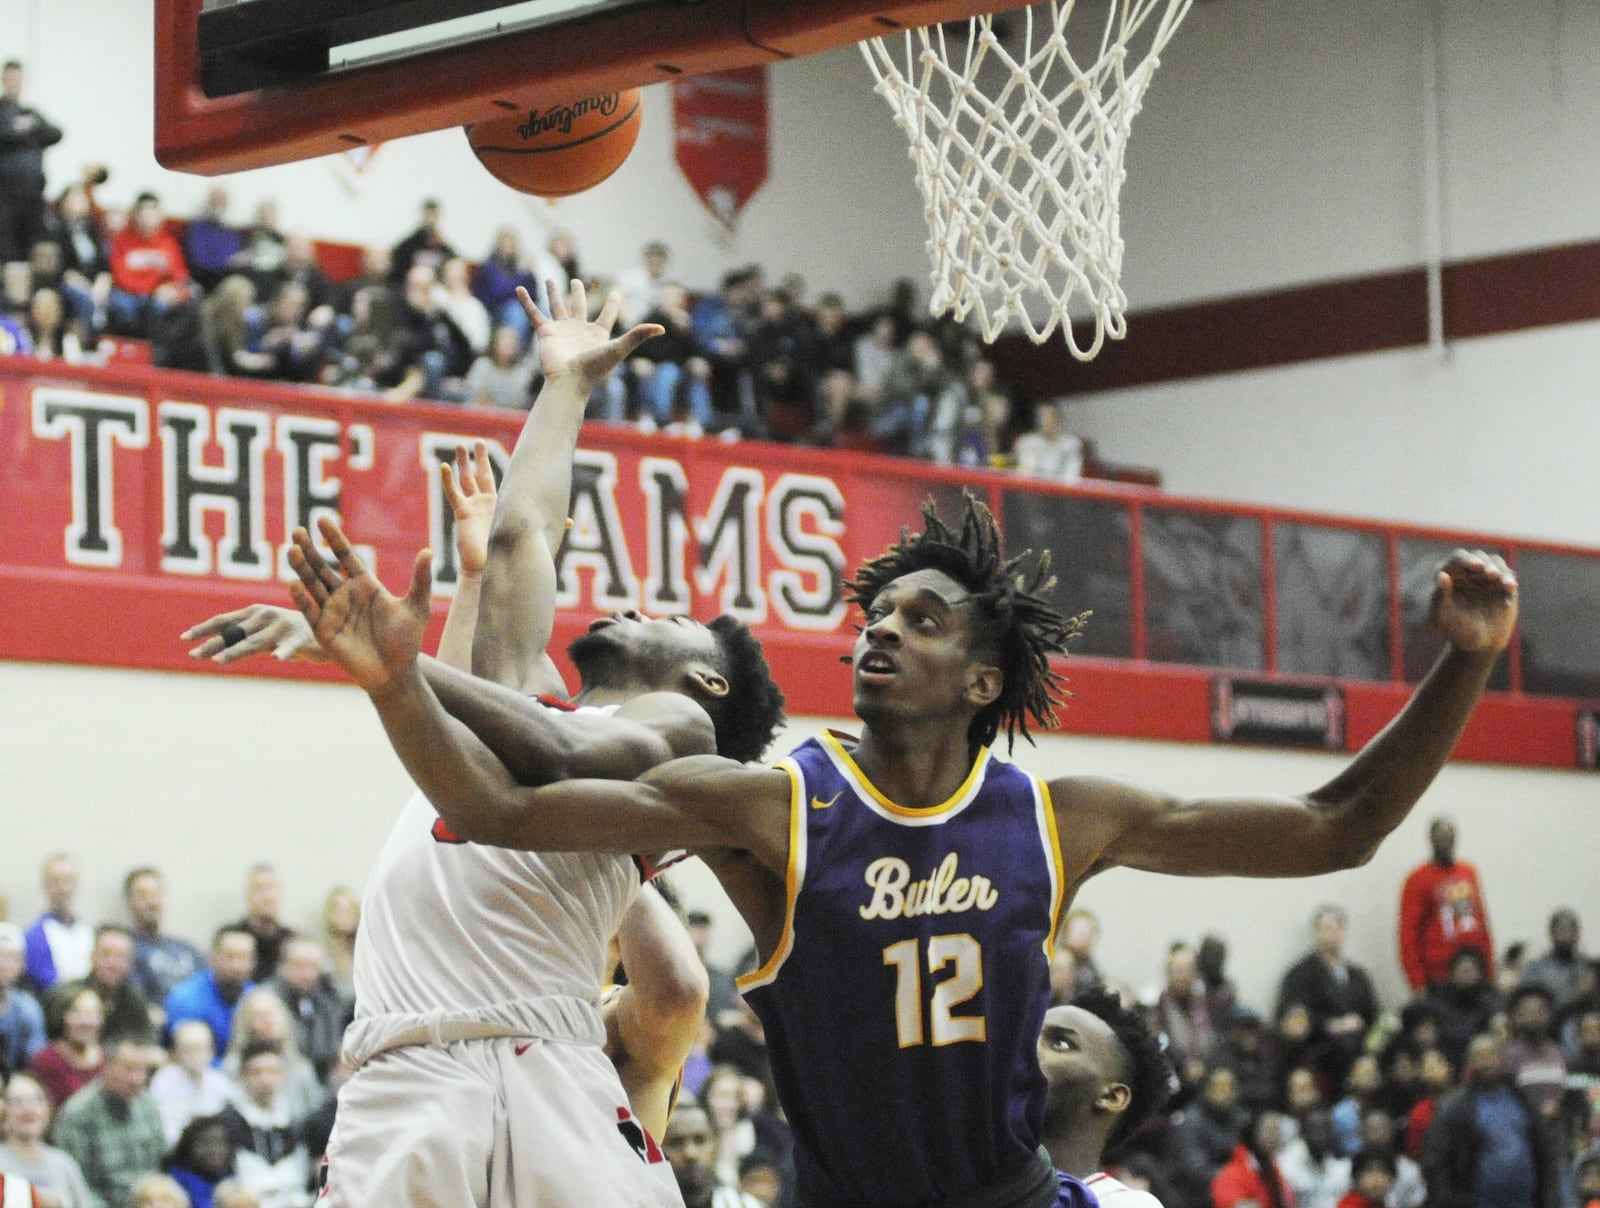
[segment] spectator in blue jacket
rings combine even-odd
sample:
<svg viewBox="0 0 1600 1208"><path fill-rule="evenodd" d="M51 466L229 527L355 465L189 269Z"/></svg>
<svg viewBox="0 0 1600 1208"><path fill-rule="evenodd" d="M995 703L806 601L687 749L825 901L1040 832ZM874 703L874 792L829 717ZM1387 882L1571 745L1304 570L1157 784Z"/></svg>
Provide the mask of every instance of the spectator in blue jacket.
<svg viewBox="0 0 1600 1208"><path fill-rule="evenodd" d="M256 942L252 933L237 925L228 925L218 930L213 940L207 966L175 986L167 997L165 1008L169 1030L188 1020L201 1020L211 1028L219 1052L226 1048L230 1037L233 1011L242 995L255 986L250 979L256 957Z"/></svg>

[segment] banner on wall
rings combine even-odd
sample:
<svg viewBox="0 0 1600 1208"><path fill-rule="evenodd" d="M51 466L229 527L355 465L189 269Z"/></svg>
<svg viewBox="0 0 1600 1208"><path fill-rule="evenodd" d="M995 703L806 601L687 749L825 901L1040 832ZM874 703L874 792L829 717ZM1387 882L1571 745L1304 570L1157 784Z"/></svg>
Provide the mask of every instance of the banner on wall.
<svg viewBox="0 0 1600 1208"><path fill-rule="evenodd" d="M769 153L768 95L766 67L755 67L677 80L672 83L675 154L680 170L704 205L730 231L735 227L739 213L767 180Z"/></svg>
<svg viewBox="0 0 1600 1208"><path fill-rule="evenodd" d="M1221 741L1297 745L1339 750L1345 747L1345 704L1342 691L1336 686L1303 685L1219 675L1213 680L1212 697L1213 736Z"/></svg>

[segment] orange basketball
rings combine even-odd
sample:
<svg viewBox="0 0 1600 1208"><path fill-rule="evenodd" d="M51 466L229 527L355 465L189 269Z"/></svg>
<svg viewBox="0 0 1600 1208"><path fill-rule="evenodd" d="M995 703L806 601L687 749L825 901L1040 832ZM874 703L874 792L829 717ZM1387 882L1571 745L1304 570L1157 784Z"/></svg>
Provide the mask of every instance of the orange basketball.
<svg viewBox="0 0 1600 1208"><path fill-rule="evenodd" d="M493 176L514 189L545 198L566 196L588 190L612 175L628 156L638 139L643 105L639 88L593 95L567 103L550 105L464 127L474 153Z"/></svg>

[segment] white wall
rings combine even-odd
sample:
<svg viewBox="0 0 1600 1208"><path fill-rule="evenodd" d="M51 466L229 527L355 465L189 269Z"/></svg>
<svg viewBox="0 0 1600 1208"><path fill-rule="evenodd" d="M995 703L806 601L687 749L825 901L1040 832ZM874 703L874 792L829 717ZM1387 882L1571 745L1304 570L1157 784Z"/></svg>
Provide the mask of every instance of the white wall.
<svg viewBox="0 0 1600 1208"><path fill-rule="evenodd" d="M262 858L278 864L286 886L286 917L295 926L316 927L323 896L336 883L360 886L394 815L411 790L361 692L345 686L0 663L0 888L10 897L12 918L28 922L39 910L38 865L45 853L67 849L81 861L84 884L81 907L93 919L120 917L119 880L130 867L150 861L168 874L170 926L196 938L241 912L246 867ZM1456 764L1448 768L1412 817L1366 868L1309 881L1190 881L1118 870L1091 881L1078 899L1103 919L1105 968L1139 987L1158 980L1165 943L1215 930L1232 943L1232 968L1246 999L1269 1008L1276 978L1306 942L1309 913L1324 900L1342 902L1352 914L1351 951L1371 968L1388 1001L1402 990L1392 941L1400 881L1426 855L1425 820L1446 811L1460 822L1462 855L1482 868L1498 943L1522 936L1543 942L1545 916L1557 905L1570 905L1600 931L1600 892L1587 862L1564 854L1600 850L1600 801L1594 776ZM1019 747L1018 762L1042 775L1131 774L1141 781L1188 794L1305 792L1333 777L1343 762L1335 756L1045 736L1037 751ZM703 866L675 873L689 902L716 913L718 955L731 962L749 945L746 933ZM823 722L799 718L774 746L775 754L818 732ZM1115 708L1115 702L1078 697L1073 708Z"/></svg>

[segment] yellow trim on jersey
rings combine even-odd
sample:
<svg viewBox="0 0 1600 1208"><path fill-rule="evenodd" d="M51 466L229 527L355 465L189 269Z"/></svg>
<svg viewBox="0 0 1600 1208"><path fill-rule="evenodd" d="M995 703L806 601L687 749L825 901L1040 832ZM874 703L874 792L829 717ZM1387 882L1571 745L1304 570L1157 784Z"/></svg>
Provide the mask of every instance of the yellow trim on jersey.
<svg viewBox="0 0 1600 1208"><path fill-rule="evenodd" d="M1045 835L1048 843L1048 855L1053 870L1054 890L1050 931L1044 946L1045 955L1053 960L1055 949L1056 937L1065 903L1066 883L1064 860L1061 849L1056 816L1048 783L1042 779L1029 774L1035 785L1039 809L1043 813Z"/></svg>
<svg viewBox="0 0 1600 1208"><path fill-rule="evenodd" d="M965 805L971 798L988 762L989 751L986 746L979 749L963 782L948 799L935 805L920 807L907 807L893 801L879 791L866 776L833 732L828 730L821 737L848 778L860 791L862 796L888 813L897 817L917 819L926 819L947 814Z"/></svg>
<svg viewBox="0 0 1600 1208"><path fill-rule="evenodd" d="M794 936L794 918L797 899L805 875L806 809L803 776L798 764L790 758L784 758L775 765L787 773L791 780L790 825L789 848L785 881L786 896L785 915L779 941L765 963L757 970L736 978L736 985L742 991L768 984L773 980L792 949Z"/></svg>

